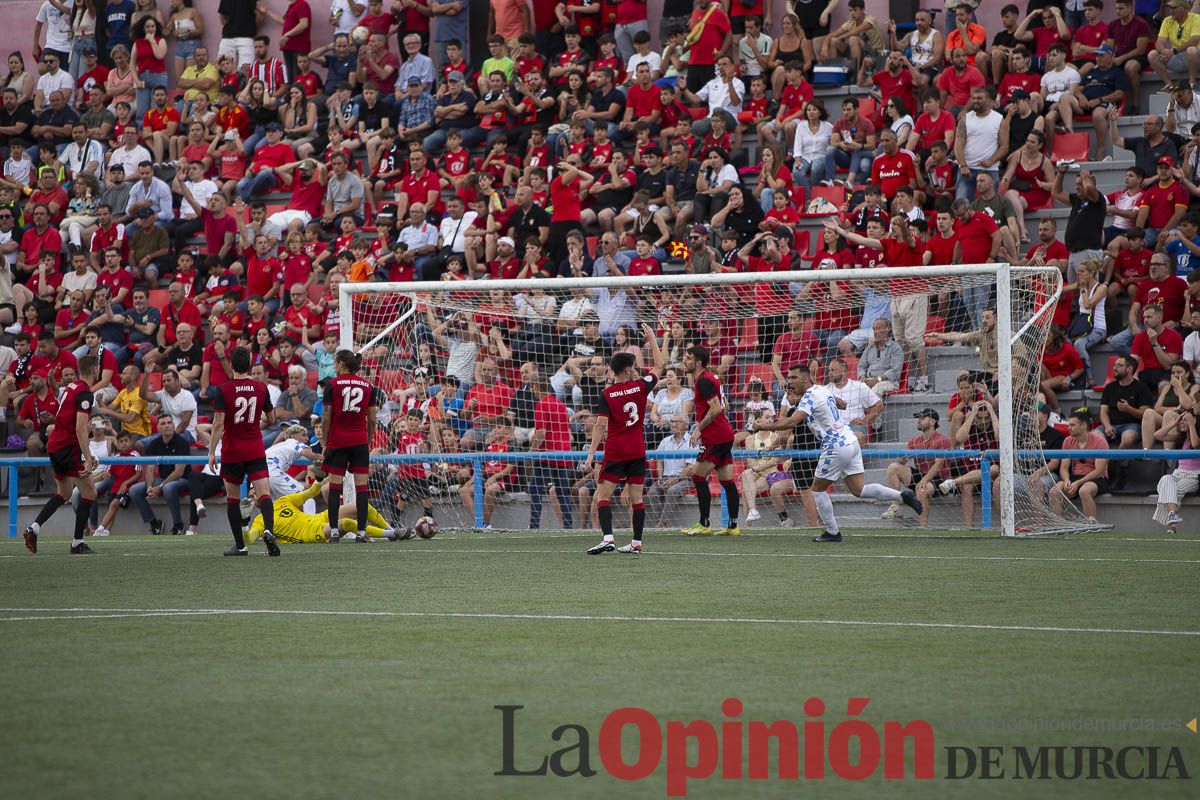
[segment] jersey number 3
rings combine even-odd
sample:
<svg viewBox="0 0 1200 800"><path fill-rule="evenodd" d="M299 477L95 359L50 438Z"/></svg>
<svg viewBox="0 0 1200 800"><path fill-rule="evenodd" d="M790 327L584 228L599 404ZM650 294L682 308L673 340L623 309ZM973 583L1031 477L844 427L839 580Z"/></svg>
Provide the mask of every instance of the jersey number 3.
<svg viewBox="0 0 1200 800"><path fill-rule="evenodd" d="M626 427L633 427L640 421L638 406L633 402L628 402L622 407L622 411L627 415Z"/></svg>
<svg viewBox="0 0 1200 800"><path fill-rule="evenodd" d="M234 423L247 423L257 421L257 398L253 397L237 397L235 400L235 406Z"/></svg>
<svg viewBox="0 0 1200 800"><path fill-rule="evenodd" d="M364 396L364 392L362 388L358 387L349 387L342 392L342 411L349 413L356 413L361 411L361 407Z"/></svg>

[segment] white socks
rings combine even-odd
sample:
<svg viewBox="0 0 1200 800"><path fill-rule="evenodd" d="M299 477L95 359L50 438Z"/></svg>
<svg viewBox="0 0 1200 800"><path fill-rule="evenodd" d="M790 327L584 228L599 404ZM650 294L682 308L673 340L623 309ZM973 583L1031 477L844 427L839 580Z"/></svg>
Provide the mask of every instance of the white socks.
<svg viewBox="0 0 1200 800"><path fill-rule="evenodd" d="M827 492L823 491L817 492L817 491L812 492L819 516L827 531L832 534L838 533L839 531L836 519L834 515L832 500Z"/></svg>
<svg viewBox="0 0 1200 800"><path fill-rule="evenodd" d="M880 484L867 484L863 486L860 496L864 498L886 501L900 501L902 496L900 492Z"/></svg>

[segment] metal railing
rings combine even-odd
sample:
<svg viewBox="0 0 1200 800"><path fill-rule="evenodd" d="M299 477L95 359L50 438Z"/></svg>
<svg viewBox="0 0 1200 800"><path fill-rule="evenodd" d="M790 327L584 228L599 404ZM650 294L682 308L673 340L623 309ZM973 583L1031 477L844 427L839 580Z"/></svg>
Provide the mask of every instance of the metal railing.
<svg viewBox="0 0 1200 800"><path fill-rule="evenodd" d="M470 463L472 467L476 527L483 527L484 461L504 461L517 463L552 461L585 461L587 454L576 451L476 452L376 455L371 456L371 462L392 464L434 462L447 463ZM1067 458L1174 461L1200 458L1200 450L1114 450L1020 450L1015 453L1017 459L1044 458L1048 460ZM904 458L946 458L979 460L981 473L989 471L992 464L999 462L999 451L880 448L862 450L863 461ZM51 462L45 457L16 457L0 459L0 467L8 471L8 537L14 537L18 534L19 467L49 467ZM209 461L205 455L179 457L109 457L98 459L101 464L131 464L150 466L189 464L203 467ZM772 449L768 450L734 450L732 456L737 459L769 456L784 459L817 459L821 450ZM992 525L992 489L990 480L983 480L980 487L981 527L988 530ZM648 451L647 458L651 461L674 459L694 459L700 455L699 449L663 453ZM721 493L722 523L728 525L728 510ZM299 458L295 463L301 465L312 463Z"/></svg>

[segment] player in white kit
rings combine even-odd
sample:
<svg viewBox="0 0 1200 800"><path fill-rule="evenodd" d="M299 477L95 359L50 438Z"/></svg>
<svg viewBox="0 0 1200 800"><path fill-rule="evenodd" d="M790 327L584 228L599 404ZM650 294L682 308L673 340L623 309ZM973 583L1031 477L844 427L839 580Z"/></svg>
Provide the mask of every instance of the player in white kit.
<svg viewBox="0 0 1200 800"><path fill-rule="evenodd" d="M861 451L857 438L842 418L838 405L839 401L825 386L813 385L807 390L789 416L775 423L755 425L758 430L786 430L805 422L820 441L821 453L815 470L812 491L819 515L826 528L822 535L814 538L813 542L840 542L842 538L833 511L832 501L827 491L828 487L840 479L853 495L881 501L902 501L920 515L923 506L911 490L897 491L881 484L864 484L864 468Z"/></svg>
<svg viewBox="0 0 1200 800"><path fill-rule="evenodd" d="M293 425L284 430L284 437L266 450L266 460L268 468L270 488L272 499L278 499L284 496L298 493L304 490L304 485L291 476L288 471L299 457L307 458L318 463L321 458L309 448L309 439L307 431L302 425ZM315 513L315 501L310 499L304 503L303 513Z"/></svg>

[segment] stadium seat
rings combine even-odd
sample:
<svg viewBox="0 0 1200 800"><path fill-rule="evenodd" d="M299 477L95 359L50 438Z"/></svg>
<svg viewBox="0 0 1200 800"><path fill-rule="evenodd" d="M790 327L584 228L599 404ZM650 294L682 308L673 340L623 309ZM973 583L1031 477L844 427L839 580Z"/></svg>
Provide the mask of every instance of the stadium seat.
<svg viewBox="0 0 1200 800"><path fill-rule="evenodd" d="M859 115L864 118L873 120L879 109L877 100L872 96L867 96L859 99L858 104Z"/></svg>
<svg viewBox="0 0 1200 800"><path fill-rule="evenodd" d="M750 380L755 377L759 378L764 386L769 389L774 381L771 364L747 364L744 369L744 375L740 394L744 396L748 395Z"/></svg>
<svg viewBox="0 0 1200 800"><path fill-rule="evenodd" d="M757 319L752 317L742 320L742 327L741 336L738 343L738 349L742 351L753 350L758 347L757 328Z"/></svg>
<svg viewBox="0 0 1200 800"><path fill-rule="evenodd" d="M1104 382L1099 385L1094 385L1091 387L1092 391L1099 392L1103 392L1105 385L1115 379L1114 372L1115 361L1121 356L1115 355L1109 355L1106 368L1106 376Z"/></svg>
<svg viewBox="0 0 1200 800"><path fill-rule="evenodd" d="M318 372L314 370L307 370L306 381L308 387L315 390L318 386Z"/></svg>
<svg viewBox="0 0 1200 800"><path fill-rule="evenodd" d="M148 379L148 387L151 392L156 392L162 389L162 372L150 372Z"/></svg>
<svg viewBox="0 0 1200 800"><path fill-rule="evenodd" d="M701 106L699 107L690 107L687 109L689 113L694 120L698 120L706 118L709 113L707 106Z"/></svg>
<svg viewBox="0 0 1200 800"><path fill-rule="evenodd" d="M313 283L307 287L307 292L309 300L314 303L319 303L326 299L327 293L324 285L317 283Z"/></svg>
<svg viewBox="0 0 1200 800"><path fill-rule="evenodd" d="M825 199L839 208L846 203L846 189L842 186L835 186L831 187L821 186L813 186L811 196L812 199L820 198Z"/></svg>
<svg viewBox="0 0 1200 800"><path fill-rule="evenodd" d="M811 248L811 231L807 229L795 231L792 250L804 258L810 257L814 252Z"/></svg>
<svg viewBox="0 0 1200 800"><path fill-rule="evenodd" d="M594 258L598 248L598 243L599 237L595 236L585 236L585 248L589 257Z"/></svg>
<svg viewBox="0 0 1200 800"><path fill-rule="evenodd" d="M1080 162L1089 160L1089 135L1085 132L1079 133L1067 133L1055 135L1051 160L1057 162L1065 159Z"/></svg>
<svg viewBox="0 0 1200 800"><path fill-rule="evenodd" d="M169 291L166 289L150 289L148 293L148 298L149 306L160 310L165 308L169 302Z"/></svg>
<svg viewBox="0 0 1200 800"><path fill-rule="evenodd" d="M793 205L803 213L807 199L805 187L801 186L793 186L790 196Z"/></svg>

